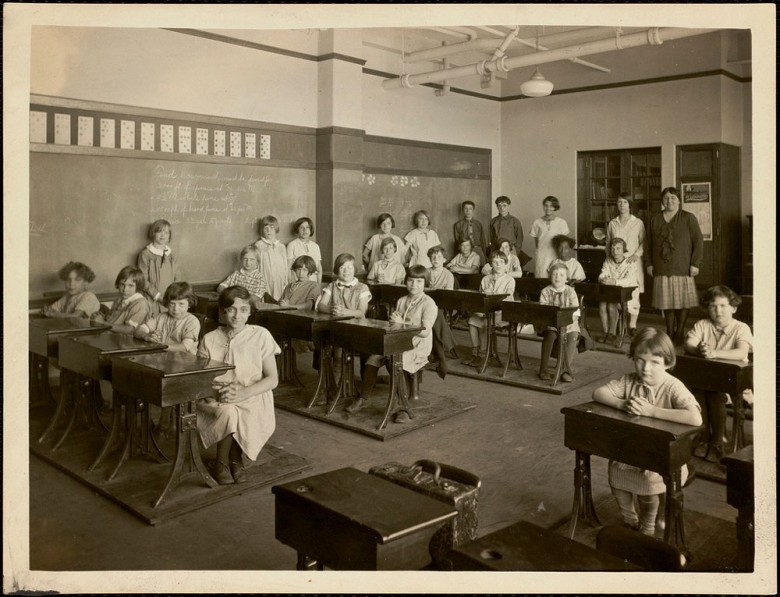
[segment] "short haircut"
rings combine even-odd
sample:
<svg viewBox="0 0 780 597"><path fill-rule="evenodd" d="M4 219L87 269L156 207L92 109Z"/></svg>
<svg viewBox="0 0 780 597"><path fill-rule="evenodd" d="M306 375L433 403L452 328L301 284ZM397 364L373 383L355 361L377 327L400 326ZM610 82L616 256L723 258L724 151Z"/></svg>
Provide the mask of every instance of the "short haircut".
<svg viewBox="0 0 780 597"><path fill-rule="evenodd" d="M560 202L558 198L554 196L548 196L544 198L542 204L549 202L553 207L556 211L560 209Z"/></svg>
<svg viewBox="0 0 780 597"><path fill-rule="evenodd" d="M405 278L405 281L409 279L423 279L425 282L424 286L427 287L430 285L430 275L429 271L425 266L419 265L415 265L408 268Z"/></svg>
<svg viewBox="0 0 780 597"><path fill-rule="evenodd" d="M676 363L676 354L672 341L666 333L653 327L646 327L639 330L631 342L629 353L628 357L634 359L640 354L646 352L659 357L663 358L665 364L669 367L673 367Z"/></svg>
<svg viewBox="0 0 780 597"><path fill-rule="evenodd" d="M675 187L671 186L663 189L660 194L661 200L667 194L671 194L675 195L679 200L681 196L679 190Z"/></svg>
<svg viewBox="0 0 780 597"><path fill-rule="evenodd" d="M158 219L151 224L148 232L148 236L149 240L153 240L156 233L161 231L167 228L169 231L169 240L173 239L172 238L172 228L170 222L164 219Z"/></svg>
<svg viewBox="0 0 780 597"><path fill-rule="evenodd" d="M337 256L334 262L334 266L333 270L335 275L338 277L339 271L344 264L348 262L355 262L354 256L348 253L342 253Z"/></svg>
<svg viewBox="0 0 780 597"><path fill-rule="evenodd" d="M554 237L553 236L552 243L554 250L557 252L562 244L567 243L570 247L574 247L575 243L574 239L565 234L561 234Z"/></svg>
<svg viewBox="0 0 780 597"><path fill-rule="evenodd" d="M489 257L489 261L491 261L495 258L500 258L505 264L509 264L509 259L507 255L501 251L499 250L495 250L490 253Z"/></svg>
<svg viewBox="0 0 780 597"><path fill-rule="evenodd" d="M188 301L190 309L197 304L197 298L191 285L187 282L174 282L169 285L164 294L163 300L163 304L167 307L171 301L187 299Z"/></svg>
<svg viewBox="0 0 780 597"><path fill-rule="evenodd" d="M474 208L476 208L476 206L474 202L470 200L466 200L461 203L461 208L465 207L465 206L469 205Z"/></svg>
<svg viewBox="0 0 780 597"><path fill-rule="evenodd" d="M386 220L390 220L392 224L392 228L395 228L395 222L393 216L386 212L382 212L377 218L377 228L381 228L382 223Z"/></svg>
<svg viewBox="0 0 780 597"><path fill-rule="evenodd" d="M494 250L496 251L500 251L502 246L505 242L509 244L510 249L511 251L512 245L512 244L510 240L504 237L500 237L495 240L494 245Z"/></svg>
<svg viewBox="0 0 780 597"><path fill-rule="evenodd" d="M139 269L133 266L126 266L121 269L116 278L115 283L115 287L119 290L120 283L129 279L135 282L137 292L142 292L145 288L145 278L143 272Z"/></svg>
<svg viewBox="0 0 780 597"><path fill-rule="evenodd" d="M291 266L291 270L295 271L304 267L306 268L309 274L315 273L318 271L314 259L307 255L302 255L295 259Z"/></svg>
<svg viewBox="0 0 780 597"><path fill-rule="evenodd" d="M424 215L428 220L429 226L432 224L431 219L427 211L425 210L419 210L413 214L413 222L415 226L418 226L418 218L422 215Z"/></svg>
<svg viewBox="0 0 780 597"><path fill-rule="evenodd" d="M625 253L627 250L627 244L625 240L619 237L615 237L610 240L609 246L607 247L608 251L611 251L613 245L616 244L621 244Z"/></svg>
<svg viewBox="0 0 780 597"><path fill-rule="evenodd" d="M473 243L471 239L467 237L463 237L459 239L458 239L457 243L459 248L461 247L463 243L469 243L470 247L473 248Z"/></svg>
<svg viewBox="0 0 780 597"><path fill-rule="evenodd" d="M385 246L392 245L397 252L398 248L394 238L390 237L388 237L381 240L380 245L380 252L382 252Z"/></svg>
<svg viewBox="0 0 780 597"><path fill-rule="evenodd" d="M562 262L552 263L548 269L548 277L551 277L553 272L559 269L565 270L568 280L569 274L568 269L566 265Z"/></svg>
<svg viewBox="0 0 780 597"><path fill-rule="evenodd" d="M261 219L260 224L260 234L262 234L266 225L271 224L274 226L276 232L278 233L280 229L279 223L276 217L271 215L267 215Z"/></svg>
<svg viewBox="0 0 780 597"><path fill-rule="evenodd" d="M61 280L66 281L71 271L75 271L78 277L89 283L96 279L93 270L83 263L79 262L69 261L58 271L58 276Z"/></svg>
<svg viewBox="0 0 780 597"><path fill-rule="evenodd" d="M618 200L621 199L625 200L628 204L630 213L633 209L633 199L630 193L626 192L620 192L618 195Z"/></svg>
<svg viewBox="0 0 780 597"><path fill-rule="evenodd" d="M724 285L716 285L707 289L700 299L700 305L706 308L717 298L721 297L726 298L732 307L737 307L741 304L742 300L738 294L728 287Z"/></svg>
<svg viewBox="0 0 780 597"><path fill-rule="evenodd" d="M251 294L245 287L238 285L234 285L226 288L221 292L218 301L218 307L220 312L234 305L236 299L241 299L247 301L252 309L254 310L251 300Z"/></svg>
<svg viewBox="0 0 780 597"><path fill-rule="evenodd" d="M496 198L495 203L497 205L500 203L505 203L508 205L512 204L511 203L511 199L508 197L503 195Z"/></svg>
<svg viewBox="0 0 780 597"><path fill-rule="evenodd" d="M252 253L256 258L259 262L260 256L260 252L254 244L250 244L244 247L243 247L240 253L240 259L243 259L247 254Z"/></svg>
<svg viewBox="0 0 780 597"><path fill-rule="evenodd" d="M430 260L434 254L439 253L446 258L447 254L445 248L441 245L437 245L428 249L427 255Z"/></svg>
<svg viewBox="0 0 780 597"><path fill-rule="evenodd" d="M310 218L306 217L301 217L294 222L293 229L296 234L297 234L301 225L305 223L309 225L311 237L314 235L314 226L313 222Z"/></svg>

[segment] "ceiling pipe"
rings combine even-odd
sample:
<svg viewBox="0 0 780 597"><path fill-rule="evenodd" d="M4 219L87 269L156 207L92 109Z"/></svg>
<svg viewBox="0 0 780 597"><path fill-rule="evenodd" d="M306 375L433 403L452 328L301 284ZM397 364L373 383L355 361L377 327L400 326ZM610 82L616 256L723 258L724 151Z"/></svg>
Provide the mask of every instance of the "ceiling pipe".
<svg viewBox="0 0 780 597"><path fill-rule="evenodd" d="M506 72L517 68L536 65L574 58L587 55L647 45L659 45L664 42L709 33L716 29L660 28L653 28L648 30L626 35L616 34L613 38L595 41L547 51L509 58L505 56L497 60L484 60L478 63L450 69L410 75L404 75L398 78L388 79L382 82L383 88L387 90L401 88L406 88L416 85L454 79L474 75L484 75L495 70Z"/></svg>
<svg viewBox="0 0 780 597"><path fill-rule="evenodd" d="M508 33L503 41L493 54L492 60L497 60L505 56L505 52L507 48L516 37L519 32L520 26L516 26L510 33Z"/></svg>
<svg viewBox="0 0 780 597"><path fill-rule="evenodd" d="M611 69L586 61L580 59L575 57L568 59L573 63L588 67L606 73L610 73ZM516 37L515 40L522 45L544 51L550 51L549 47L539 44L535 44L526 40Z"/></svg>
<svg viewBox="0 0 780 597"><path fill-rule="evenodd" d="M500 40L498 39L480 38L470 41L447 45L426 50L417 51L408 53L406 57L406 62L409 63L439 59L459 53L471 51L493 51L496 47Z"/></svg>

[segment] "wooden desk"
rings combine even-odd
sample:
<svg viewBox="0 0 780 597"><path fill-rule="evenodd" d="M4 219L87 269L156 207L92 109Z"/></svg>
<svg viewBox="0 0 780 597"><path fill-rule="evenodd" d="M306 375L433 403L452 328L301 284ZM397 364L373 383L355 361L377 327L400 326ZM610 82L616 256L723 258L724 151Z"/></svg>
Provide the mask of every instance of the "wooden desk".
<svg viewBox="0 0 780 597"><path fill-rule="evenodd" d="M680 380L692 391L726 393L730 394L734 407L732 432L728 442L727 451L732 452L738 450L744 446L744 432L745 408L741 393L746 389L753 389L753 364L748 361L741 361L718 359L706 359L702 357L690 355L678 355L676 364L671 373Z"/></svg>
<svg viewBox="0 0 780 597"><path fill-rule="evenodd" d="M319 570L325 566L335 570L410 570L421 569L430 563L429 541L437 529L457 514L453 507L383 479L352 468L344 468L273 487L272 491L275 495L275 538L298 552L296 569L305 570L307 557L316 559Z"/></svg>
<svg viewBox="0 0 780 597"><path fill-rule="evenodd" d="M286 306L270 303L260 303L253 306L253 310L248 322L268 329L281 348L281 353L276 357L280 383L292 383L298 387L304 387L297 375L297 370L295 366L296 356L288 338L284 335L283 330L279 328L278 321L275 317L277 313L285 311L295 311L294 307Z"/></svg>
<svg viewBox="0 0 780 597"><path fill-rule="evenodd" d="M579 515L587 522L599 522L593 503L591 489L590 456L596 455L659 473L666 484L665 527L664 540L685 551L683 515L683 497L680 468L690 460L701 428L648 417L632 416L625 412L596 402L561 409L565 417L564 444L569 448L576 451L576 464L574 472L575 493L570 528L570 537L574 536Z"/></svg>
<svg viewBox="0 0 780 597"><path fill-rule="evenodd" d="M167 349L167 345L151 343L136 339L130 334L118 334L111 331L98 334L61 338L59 344L59 362L62 373L60 377L60 400L48 426L37 441L42 442L48 433L56 427L64 416L66 409L71 411L64 431L52 448L52 452L59 448L72 429L79 416L83 416L90 428L107 430L99 416L99 411L103 401L100 392L100 379L111 381L111 357L157 352ZM118 432L119 425L115 420L109 437Z"/></svg>
<svg viewBox="0 0 780 597"><path fill-rule="evenodd" d="M125 405L127 428L126 440L119 460L109 478L113 479L124 462L136 452L148 453L151 436L150 429L148 403L163 407L174 407L178 426L176 437L176 454L168 480L153 507L158 506L183 479L191 475L199 476L210 488L218 485L207 471L201 459L199 449L195 403L199 400L213 395L212 383L215 378L234 368L232 365L179 352L165 352L115 359L113 363L113 384L115 393ZM139 437L136 414L142 414L142 422Z"/></svg>
<svg viewBox="0 0 780 597"><path fill-rule="evenodd" d="M377 431L383 429L389 417L400 403L399 411L406 411L410 418L414 418L414 414L409 406L402 366L402 353L413 348L412 338L422 330L422 326L363 318L345 320L330 323L330 334L333 345L342 347L342 372L336 397L328 410L328 414L332 413L340 398L355 395L354 380L354 366L347 353L377 354L389 358L391 375L389 392L386 410Z"/></svg>
<svg viewBox="0 0 780 597"><path fill-rule="evenodd" d="M406 285L386 284L372 284L368 286L372 295L372 299L371 303L374 305L384 305L387 309L388 316L393 310L398 300L409 293Z"/></svg>
<svg viewBox="0 0 780 597"><path fill-rule="evenodd" d="M535 301L538 302L541 292L545 287L550 285L550 281L546 278L523 277L521 278L515 279L515 295L525 300Z"/></svg>
<svg viewBox="0 0 780 597"><path fill-rule="evenodd" d="M486 331L487 340L485 357L479 369L479 374L483 374L491 357L497 360L500 366L504 366L498 353L495 325L495 313L501 310L501 304L509 294L484 294L478 291L468 290L457 290L435 289L427 292L436 303L439 308L447 310L458 310L472 313L477 312L485 314L487 322Z"/></svg>
<svg viewBox="0 0 780 597"><path fill-rule="evenodd" d="M484 536L450 551L447 557L451 563L453 571L636 571L640 568L604 552L592 548L525 521L524 520Z"/></svg>
<svg viewBox="0 0 780 597"><path fill-rule="evenodd" d="M89 335L71 338L63 338L60 342L60 364L64 373L70 373L76 384L90 386L98 390L99 397L99 380L112 381L113 358L161 352L167 348L166 344L148 342L135 338L130 334L107 332L97 335ZM83 411L88 421L103 427L97 410L101 404L82 392L76 392L73 401L73 406L67 428L53 450L57 448L67 435L71 428L79 410ZM121 427L121 407L115 406L113 410L112 425L108 436L97 457L89 467L90 471L98 466L118 437ZM66 400L60 399L61 405Z"/></svg>
<svg viewBox="0 0 780 597"><path fill-rule="evenodd" d="M573 286L578 295L583 297L584 301L583 306L590 302L598 308L598 303L603 302L620 304L621 308L621 316L619 321L618 348L622 347L629 316L627 305L631 298L633 291L637 288L636 286L626 287L596 283L581 282L573 284ZM581 319L586 328L586 314L583 312Z"/></svg>
<svg viewBox="0 0 780 597"><path fill-rule="evenodd" d="M753 571L754 565L755 540L754 521L754 461L753 446L751 445L723 458L721 462L726 466L727 498L727 503L738 510L737 522L738 560L738 565L741 570Z"/></svg>
<svg viewBox="0 0 780 597"><path fill-rule="evenodd" d="M458 289L465 290L472 290L479 291L481 282L484 275L478 272L469 274L452 272L454 277L458 284Z"/></svg>
<svg viewBox="0 0 780 597"><path fill-rule="evenodd" d="M49 399L53 401L48 376L48 369L49 359L56 366L59 352L58 343L60 338L104 333L112 328L108 324L92 322L84 318L72 319L32 317L29 320L29 388L31 405Z"/></svg>
<svg viewBox="0 0 780 597"><path fill-rule="evenodd" d="M523 302L511 300L506 300L501 303L502 319L510 323L509 330L509 347L507 359L502 376L506 375L510 363L513 359L518 368L522 369L517 349L517 324L531 324L536 328L555 327L558 332L558 349L557 364L552 386L555 387L559 380L563 367L564 360L565 328L574 321L574 315L578 307L560 307L532 302Z"/></svg>
<svg viewBox="0 0 780 597"><path fill-rule="evenodd" d="M272 323L272 329L285 340L292 352L292 345L288 340L297 339L315 343L320 355L319 377L317 386L313 395L307 401L306 408L311 408L322 393L325 398L325 403L329 404L333 398L336 387L333 371L333 351L330 341L330 326L332 322L352 319L352 316L338 316L307 310L288 310L275 312L268 320ZM294 353L291 353L291 376L299 383Z"/></svg>

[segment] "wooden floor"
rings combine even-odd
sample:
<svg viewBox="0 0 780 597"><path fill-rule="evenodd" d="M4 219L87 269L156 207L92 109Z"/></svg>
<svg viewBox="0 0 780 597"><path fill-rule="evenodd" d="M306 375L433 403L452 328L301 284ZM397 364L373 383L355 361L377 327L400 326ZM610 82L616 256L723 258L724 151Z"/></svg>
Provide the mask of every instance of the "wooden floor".
<svg viewBox="0 0 780 597"><path fill-rule="evenodd" d="M555 528L568 518L572 505L574 454L563 446L563 419L560 408L589 401L593 389L605 381L599 380L561 396L450 375L443 382L433 372L425 375L425 391L459 396L478 405L473 410L383 442L277 408L277 428L270 443L306 459L312 466L301 475L308 476L350 465L366 472L371 467L391 460L407 464L425 458L448 463L477 474L483 482L479 500L479 536L524 519L545 528ZM73 571L104 570L294 570L295 552L274 539L274 500L269 486L261 487L216 504L151 527L40 459L30 458L30 568L34 570ZM700 513L732 526L737 512L726 504L726 486L699 478L685 490L685 510ZM600 509L616 508L609 498L606 460L593 458L593 492ZM590 358L617 376L630 370L632 364L624 355L601 352L581 354L583 367ZM711 542L723 562L732 560L733 541ZM301 368L310 363L310 354L301 359ZM687 531L697 533L695 523ZM467 340L456 332L461 344Z"/></svg>

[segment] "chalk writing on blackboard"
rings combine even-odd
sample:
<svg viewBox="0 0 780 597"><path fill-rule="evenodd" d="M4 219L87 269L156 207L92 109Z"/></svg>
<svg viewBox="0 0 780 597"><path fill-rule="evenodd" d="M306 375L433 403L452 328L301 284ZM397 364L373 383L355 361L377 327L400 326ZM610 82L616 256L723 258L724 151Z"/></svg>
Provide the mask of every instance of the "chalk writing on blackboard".
<svg viewBox="0 0 780 597"><path fill-rule="evenodd" d="M270 175L248 175L242 172L215 172L201 173L193 170L191 166L165 165L158 165L153 168L151 184L151 215L153 219L162 218L169 220L173 225L182 223L207 226L216 225L229 225L235 222L252 223L255 219L254 204L271 182Z"/></svg>
<svg viewBox="0 0 780 597"><path fill-rule="evenodd" d="M29 234L33 236L40 236L46 234L48 228L49 222L40 222L31 220L29 223Z"/></svg>

